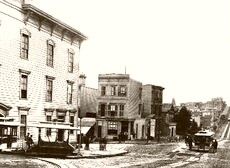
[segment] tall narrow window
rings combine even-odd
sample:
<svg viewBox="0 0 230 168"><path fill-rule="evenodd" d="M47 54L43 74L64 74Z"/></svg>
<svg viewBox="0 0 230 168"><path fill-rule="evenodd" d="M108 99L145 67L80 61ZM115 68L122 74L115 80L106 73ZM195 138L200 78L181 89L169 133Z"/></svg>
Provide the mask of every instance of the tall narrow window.
<svg viewBox="0 0 230 168"><path fill-rule="evenodd" d="M51 136L51 128L47 128L46 131L46 136ZM46 116L46 120L49 121L53 120L52 119L52 116Z"/></svg>
<svg viewBox="0 0 230 168"><path fill-rule="evenodd" d="M141 115L142 109L142 104L139 104L138 110L138 114Z"/></svg>
<svg viewBox="0 0 230 168"><path fill-rule="evenodd" d="M29 45L29 36L25 34L22 34L22 38L21 53L21 58L28 59Z"/></svg>
<svg viewBox="0 0 230 168"><path fill-rule="evenodd" d="M71 127L74 127L74 116L70 116L69 121L71 125ZM73 134L73 130L70 130L70 134Z"/></svg>
<svg viewBox="0 0 230 168"><path fill-rule="evenodd" d="M67 104L72 104L72 100L73 88L73 82L71 82L67 81Z"/></svg>
<svg viewBox="0 0 230 168"><path fill-rule="evenodd" d="M101 88L101 96L105 96L106 94L106 88L107 87L103 86Z"/></svg>
<svg viewBox="0 0 230 168"><path fill-rule="evenodd" d="M21 98L23 98L27 99L27 91L28 77L27 75L22 74L21 77Z"/></svg>
<svg viewBox="0 0 230 168"><path fill-rule="evenodd" d="M120 112L119 114L121 117L124 116L124 105L123 104L119 106Z"/></svg>
<svg viewBox="0 0 230 168"><path fill-rule="evenodd" d="M55 42L54 44L53 40L49 39L48 41L47 39L47 66L53 67L54 63L54 52Z"/></svg>
<svg viewBox="0 0 230 168"><path fill-rule="evenodd" d="M52 101L53 93L53 82L54 78L52 77L46 76L46 100L47 102L51 102Z"/></svg>
<svg viewBox="0 0 230 168"><path fill-rule="evenodd" d="M20 132L20 137L22 138L26 136L26 130L27 116L25 115L21 115L20 117L21 121Z"/></svg>
<svg viewBox="0 0 230 168"><path fill-rule="evenodd" d="M68 57L68 72L73 73L74 61L74 53L73 52L69 52L68 55L69 59Z"/></svg>
<svg viewBox="0 0 230 168"><path fill-rule="evenodd" d="M27 125L27 116L30 109L31 108L25 107L18 107L19 116L20 128L20 138L24 138L26 137Z"/></svg>
<svg viewBox="0 0 230 168"><path fill-rule="evenodd" d="M116 95L116 86L111 86L111 94L112 96Z"/></svg>
<svg viewBox="0 0 230 168"><path fill-rule="evenodd" d="M20 99L27 99L28 97L28 75L31 73L28 71L24 71L26 70L19 69L20 77Z"/></svg>
<svg viewBox="0 0 230 168"><path fill-rule="evenodd" d="M113 117L117 116L117 105L110 104L112 105L109 105L108 111L108 115L111 117Z"/></svg>
<svg viewBox="0 0 230 168"><path fill-rule="evenodd" d="M31 37L31 33L26 29L24 28L20 30L21 38L21 50L20 57L24 59L28 59L29 53L29 38Z"/></svg>
<svg viewBox="0 0 230 168"><path fill-rule="evenodd" d="M99 112L100 116L105 116L106 110L106 105L104 104L100 104L99 107Z"/></svg>

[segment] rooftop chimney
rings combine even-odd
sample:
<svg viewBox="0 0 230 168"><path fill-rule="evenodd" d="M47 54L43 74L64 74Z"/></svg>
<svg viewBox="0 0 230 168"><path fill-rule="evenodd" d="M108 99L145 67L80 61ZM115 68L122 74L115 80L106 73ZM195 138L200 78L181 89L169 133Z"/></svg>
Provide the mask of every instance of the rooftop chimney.
<svg viewBox="0 0 230 168"><path fill-rule="evenodd" d="M79 77L79 86L85 86L86 81L86 77L85 74L81 74Z"/></svg>

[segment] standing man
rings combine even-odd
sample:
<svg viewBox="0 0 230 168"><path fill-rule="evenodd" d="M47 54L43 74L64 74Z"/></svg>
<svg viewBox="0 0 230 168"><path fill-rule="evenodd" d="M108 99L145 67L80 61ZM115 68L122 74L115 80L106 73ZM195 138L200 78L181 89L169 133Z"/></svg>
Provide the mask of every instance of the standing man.
<svg viewBox="0 0 230 168"><path fill-rule="evenodd" d="M215 139L213 143L213 151L214 153L217 152L218 143L216 139Z"/></svg>
<svg viewBox="0 0 230 168"><path fill-rule="evenodd" d="M118 136L119 142L120 144L121 142L121 131Z"/></svg>
<svg viewBox="0 0 230 168"><path fill-rule="evenodd" d="M27 135L25 139L27 147L28 150L30 147L30 141L29 143L30 139L29 141L30 137L30 133L27 133Z"/></svg>
<svg viewBox="0 0 230 168"><path fill-rule="evenodd" d="M192 138L193 137L189 136L188 141L189 146L189 150L193 149L192 148Z"/></svg>

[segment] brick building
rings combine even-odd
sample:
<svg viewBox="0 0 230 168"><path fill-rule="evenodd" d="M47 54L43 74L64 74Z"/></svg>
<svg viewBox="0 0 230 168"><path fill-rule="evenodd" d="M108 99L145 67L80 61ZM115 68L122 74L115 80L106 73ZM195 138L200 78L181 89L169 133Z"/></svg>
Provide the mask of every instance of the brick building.
<svg viewBox="0 0 230 168"><path fill-rule="evenodd" d="M8 0L0 0L0 52L1 56L0 63L0 117L11 117L16 121L22 123L18 130L18 138L23 139L28 131L30 132L36 140L37 130L29 126L42 121L56 121L68 124L69 122L73 126L77 126L78 88L79 66L79 54L81 43L88 38L80 32L43 11L39 9L31 3L24 3L24 1ZM55 130L41 132L43 136L51 137L56 135L58 140L65 140L67 133L63 131L55 132ZM76 131L71 131L70 141L76 141Z"/></svg>

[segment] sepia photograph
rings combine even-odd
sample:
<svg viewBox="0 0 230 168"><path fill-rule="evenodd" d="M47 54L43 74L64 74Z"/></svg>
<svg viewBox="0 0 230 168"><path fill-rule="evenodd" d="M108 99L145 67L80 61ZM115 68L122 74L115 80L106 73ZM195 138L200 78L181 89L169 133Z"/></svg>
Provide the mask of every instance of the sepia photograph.
<svg viewBox="0 0 230 168"><path fill-rule="evenodd" d="M228 168L230 164L230 9L230 1L225 0L48 0L0 0L0 168L181 168Z"/></svg>

